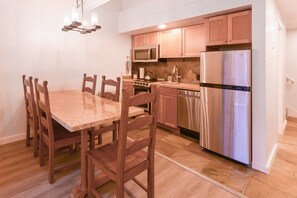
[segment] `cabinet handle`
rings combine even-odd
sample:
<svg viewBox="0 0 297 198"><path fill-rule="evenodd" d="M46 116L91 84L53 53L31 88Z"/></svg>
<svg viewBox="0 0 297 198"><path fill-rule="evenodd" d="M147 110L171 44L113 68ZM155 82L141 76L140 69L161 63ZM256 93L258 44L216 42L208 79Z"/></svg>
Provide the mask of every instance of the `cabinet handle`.
<svg viewBox="0 0 297 198"><path fill-rule="evenodd" d="M225 44L227 41L228 40L224 40Z"/></svg>

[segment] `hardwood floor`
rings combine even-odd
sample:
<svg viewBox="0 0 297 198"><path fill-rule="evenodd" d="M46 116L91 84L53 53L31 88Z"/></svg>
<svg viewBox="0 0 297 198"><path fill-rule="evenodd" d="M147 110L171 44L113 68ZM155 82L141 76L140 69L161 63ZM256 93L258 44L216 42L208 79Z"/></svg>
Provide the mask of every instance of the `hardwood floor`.
<svg viewBox="0 0 297 198"><path fill-rule="evenodd" d="M259 172L212 153L206 151L200 147L198 141L163 129L158 129L157 134L157 138L156 151L171 159L168 160L161 156L156 155L156 178L155 182L156 190L156 197L237 197L241 195L228 191L228 187L248 197L297 197L297 122L289 120L285 133L279 137L278 151L271 172L267 175ZM0 197L67 197L71 191L71 189L79 183L80 172L78 168L68 172L57 175L55 184L49 185L47 179L47 163L43 168L39 167L38 159L32 157L32 147L27 148L24 141L21 141L0 146ZM146 197L145 192L132 182L126 183L126 197ZM59 154L56 161L58 164L63 160L75 160L79 159L79 153L69 154L69 150ZM107 197L115 197L115 187L113 183L108 183L99 190ZM203 175L226 186L226 190L213 182L203 179L199 174ZM142 137L141 130L130 133L130 138ZM111 140L111 135L105 135L103 141L107 140ZM144 181L146 177L143 173L139 178Z"/></svg>

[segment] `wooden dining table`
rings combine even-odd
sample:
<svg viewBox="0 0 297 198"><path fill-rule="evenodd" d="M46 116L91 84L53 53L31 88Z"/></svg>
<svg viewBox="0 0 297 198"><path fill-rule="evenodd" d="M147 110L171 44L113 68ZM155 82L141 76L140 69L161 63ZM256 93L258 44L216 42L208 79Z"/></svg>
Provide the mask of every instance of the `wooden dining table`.
<svg viewBox="0 0 297 198"><path fill-rule="evenodd" d="M71 132L81 130L81 181L80 185L75 187L72 192L70 196L73 197L84 197L87 192L87 164L86 153L88 150L88 129L97 126L114 121L120 120L121 112L121 103L113 101L78 90L65 90L61 91L55 91L49 92L50 104L51 111L52 117L55 120ZM130 107L129 112L130 117L139 115L144 113L143 109L136 107Z"/></svg>

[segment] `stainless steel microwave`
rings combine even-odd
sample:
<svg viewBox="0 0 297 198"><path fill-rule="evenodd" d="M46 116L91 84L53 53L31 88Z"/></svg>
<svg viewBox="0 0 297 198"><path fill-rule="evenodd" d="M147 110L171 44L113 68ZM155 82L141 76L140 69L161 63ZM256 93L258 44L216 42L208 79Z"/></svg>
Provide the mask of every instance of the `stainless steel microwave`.
<svg viewBox="0 0 297 198"><path fill-rule="evenodd" d="M153 46L141 47L133 48L133 62L158 62L159 54L159 46L157 45Z"/></svg>

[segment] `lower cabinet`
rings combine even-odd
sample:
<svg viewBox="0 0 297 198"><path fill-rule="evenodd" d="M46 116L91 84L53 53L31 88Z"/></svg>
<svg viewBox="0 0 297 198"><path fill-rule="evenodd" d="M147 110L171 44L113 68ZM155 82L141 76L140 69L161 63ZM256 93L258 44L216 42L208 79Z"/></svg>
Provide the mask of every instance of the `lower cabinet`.
<svg viewBox="0 0 297 198"><path fill-rule="evenodd" d="M166 126L173 128L177 128L177 89L175 88L163 87L159 87L159 100L158 115L157 119L158 123L160 123Z"/></svg>

